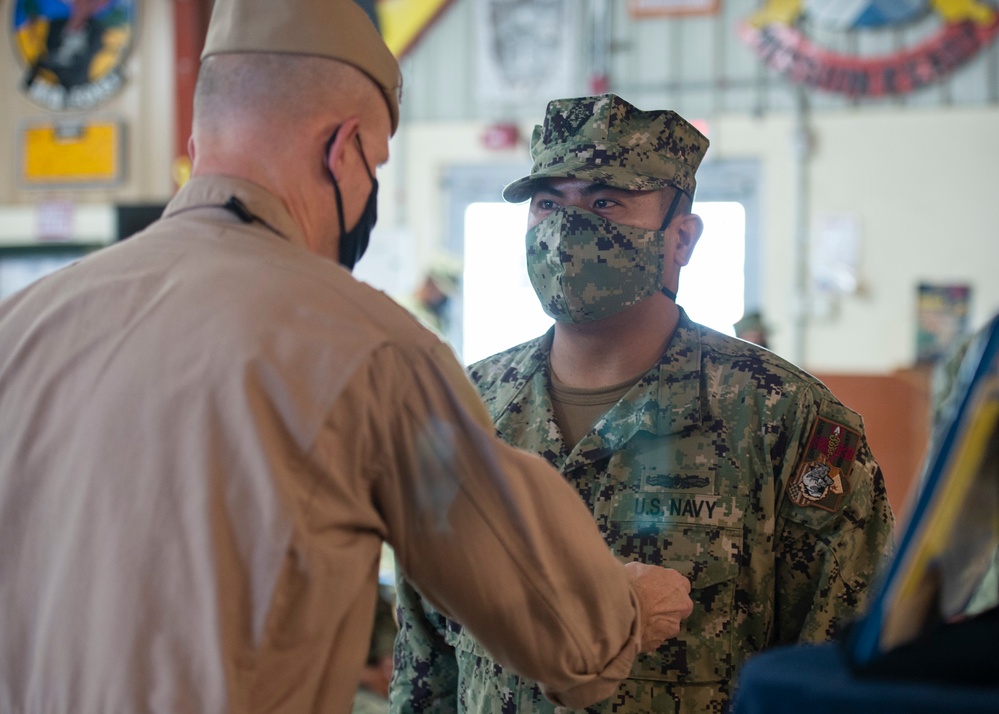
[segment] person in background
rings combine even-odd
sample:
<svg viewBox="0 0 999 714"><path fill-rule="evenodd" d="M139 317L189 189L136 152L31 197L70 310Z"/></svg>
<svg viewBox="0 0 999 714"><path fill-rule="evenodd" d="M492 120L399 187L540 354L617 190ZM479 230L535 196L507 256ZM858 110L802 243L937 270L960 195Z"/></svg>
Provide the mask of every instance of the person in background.
<svg viewBox="0 0 999 714"><path fill-rule="evenodd" d="M397 627L394 614L394 596L386 592L387 588L379 588L375 611L373 630L367 660L361 672L351 714L386 714L388 710L388 696L390 679L393 669L393 648Z"/></svg>
<svg viewBox="0 0 999 714"><path fill-rule="evenodd" d="M955 342L930 369L930 385L931 397L930 420L931 429L938 429L944 421L944 415L947 410L954 411L956 406L953 402L955 398L955 387L957 382L958 374L968 352L972 345L983 342L984 329L980 329L970 334L966 334Z"/></svg>
<svg viewBox="0 0 999 714"><path fill-rule="evenodd" d="M413 293L399 302L426 326L442 337L446 338L450 324L449 307L452 299L459 289L462 273L461 261L449 254L441 254L434 257L423 279Z"/></svg>
<svg viewBox="0 0 999 714"><path fill-rule="evenodd" d="M399 125L399 64L353 0L215 0L193 104L192 176L151 227L39 281L0 302L0 598L0 710L11 712L281 712L349 713L370 642L382 540L390 541L398 563L429 601L481 638L496 659L541 681L553 701L583 706L610 694L639 654L676 635L691 606L686 578L659 565L622 564L609 552L583 503L547 463L495 439L487 414L451 350L388 297L354 279L349 271L364 253L377 210L377 167L388 159L389 138Z"/></svg>
<svg viewBox="0 0 999 714"><path fill-rule="evenodd" d="M469 371L503 440L541 455L559 470L587 504L606 541L622 561L654 562L679 570L691 579L694 610L679 637L638 658L615 694L588 712L722 712L739 666L754 653L779 643L828 641L863 608L870 584L892 545L893 518L882 474L868 447L861 418L841 404L819 381L769 351L693 323L675 301L681 268L688 263L702 230L702 220L691 212L696 173L709 141L674 111L641 111L614 94L551 101L532 139L533 172L504 188L506 201L530 201L527 237L527 270L542 306L556 322L547 334L471 365ZM390 701L394 712L553 712L536 683L495 661L473 633L427 604L402 573L397 583L400 623Z"/></svg>
<svg viewBox="0 0 999 714"><path fill-rule="evenodd" d="M753 311L745 314L733 327L737 337L762 347L769 348L768 341L768 331L765 323L760 313Z"/></svg>

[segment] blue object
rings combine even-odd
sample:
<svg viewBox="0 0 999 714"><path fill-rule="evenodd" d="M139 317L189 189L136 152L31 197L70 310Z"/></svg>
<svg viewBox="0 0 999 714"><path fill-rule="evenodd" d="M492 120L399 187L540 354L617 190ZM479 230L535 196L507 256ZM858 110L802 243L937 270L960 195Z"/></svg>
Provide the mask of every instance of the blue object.
<svg viewBox="0 0 999 714"><path fill-rule="evenodd" d="M927 14L929 10L929 0L870 0L866 2L858 2L854 0L806 0L805 7L808 14L819 24L830 29L845 31L861 29L878 29L911 22Z"/></svg>
<svg viewBox="0 0 999 714"><path fill-rule="evenodd" d="M959 687L918 682L859 679L851 671L837 643L797 646L777 648L751 657L742 668L729 714L943 714L949 712L964 714L996 714L999 710L999 687Z"/></svg>
<svg viewBox="0 0 999 714"><path fill-rule="evenodd" d="M977 354L969 350L961 366L955 384L955 408L934 438L926 466L923 484L898 544L896 553L862 620L855 625L848 639L848 651L855 666L865 666L883 653L879 641L888 609L893 586L905 577L904 567L908 553L918 546L917 540L924 520L942 488L947 467L964 422L974 417L970 413L975 394L999 362L999 317L995 317L984 331L984 338Z"/></svg>

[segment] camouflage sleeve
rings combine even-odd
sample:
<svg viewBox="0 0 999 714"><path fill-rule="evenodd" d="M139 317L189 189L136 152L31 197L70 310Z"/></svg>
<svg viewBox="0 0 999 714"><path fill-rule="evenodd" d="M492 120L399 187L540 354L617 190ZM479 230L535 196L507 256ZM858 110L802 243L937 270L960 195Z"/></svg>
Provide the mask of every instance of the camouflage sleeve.
<svg viewBox="0 0 999 714"><path fill-rule="evenodd" d="M446 619L427 604L400 571L396 571L398 629L394 652L394 667L389 696L391 714L405 714L421 712L450 713L457 711L457 663L454 651L445 641Z"/></svg>
<svg viewBox="0 0 999 714"><path fill-rule="evenodd" d="M865 439L861 418L838 404L823 403L818 412L797 426L799 451L784 460L788 470L781 474L775 552L775 623L774 644L827 641L835 637L842 626L862 613L870 586L893 547L894 518L888 501L883 476Z"/></svg>

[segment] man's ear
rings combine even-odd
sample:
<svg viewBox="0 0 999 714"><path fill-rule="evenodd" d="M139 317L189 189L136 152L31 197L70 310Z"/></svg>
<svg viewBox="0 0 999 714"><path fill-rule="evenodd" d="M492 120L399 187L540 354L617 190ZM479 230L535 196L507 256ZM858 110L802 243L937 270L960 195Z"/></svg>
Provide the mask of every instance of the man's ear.
<svg viewBox="0 0 999 714"><path fill-rule="evenodd" d="M346 174L346 163L350 158L349 147L356 141L359 125L359 118L355 116L347 119L337 127L331 141L327 144L326 163L327 168L338 182L342 181Z"/></svg>
<svg viewBox="0 0 999 714"><path fill-rule="evenodd" d="M187 149L188 155L192 163L195 161L196 147L193 134L188 138Z"/></svg>
<svg viewBox="0 0 999 714"><path fill-rule="evenodd" d="M674 262L681 267L686 266L691 258L695 246L703 231L703 220L696 214L689 213L680 217L678 224L676 249L674 253Z"/></svg>

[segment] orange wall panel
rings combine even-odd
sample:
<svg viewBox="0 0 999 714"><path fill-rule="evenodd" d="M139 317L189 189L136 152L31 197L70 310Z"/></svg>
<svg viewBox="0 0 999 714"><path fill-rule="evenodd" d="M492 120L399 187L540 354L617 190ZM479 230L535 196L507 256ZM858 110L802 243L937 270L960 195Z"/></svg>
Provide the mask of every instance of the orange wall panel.
<svg viewBox="0 0 999 714"><path fill-rule="evenodd" d="M918 480L927 453L930 430L930 375L926 369L899 370L889 375L861 375L819 374L815 375L826 384L836 397L863 417L869 444L884 474L890 503L899 522L904 519L908 496L912 487Z"/></svg>

